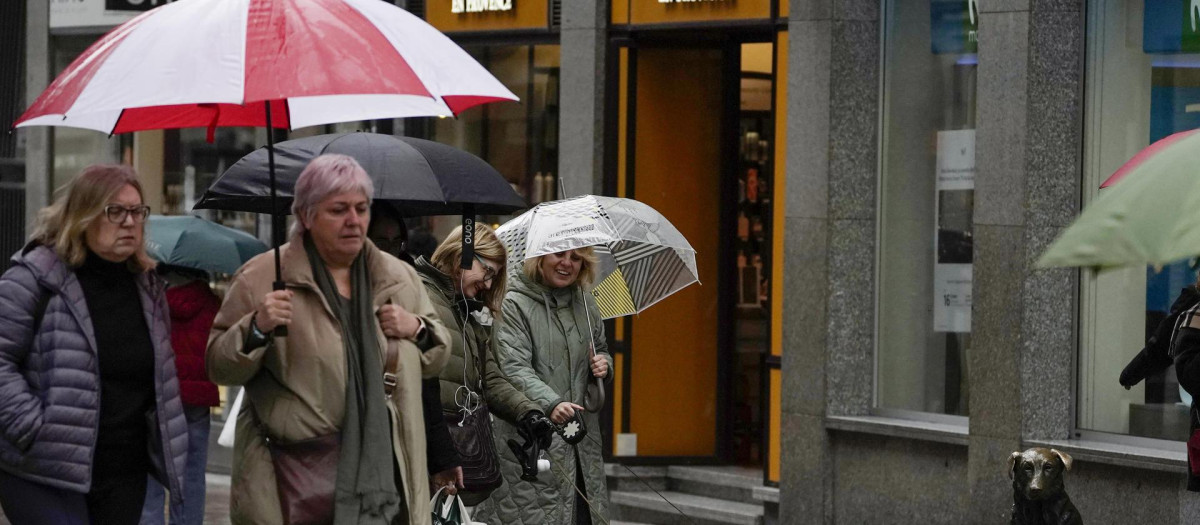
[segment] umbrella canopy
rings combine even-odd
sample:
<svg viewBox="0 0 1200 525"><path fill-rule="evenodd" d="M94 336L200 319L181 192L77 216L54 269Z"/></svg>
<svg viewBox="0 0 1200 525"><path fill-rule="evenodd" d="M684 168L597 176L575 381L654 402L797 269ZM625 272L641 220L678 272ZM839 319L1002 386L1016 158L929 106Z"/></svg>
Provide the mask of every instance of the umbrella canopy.
<svg viewBox="0 0 1200 525"><path fill-rule="evenodd" d="M586 195L571 199L543 203L502 226L496 233L509 250L509 267L518 267L525 259L593 245L600 260L598 276L599 283L592 292L605 319L638 313L690 284L699 282L694 250L680 232L661 214L643 203L630 199Z"/></svg>
<svg viewBox="0 0 1200 525"><path fill-rule="evenodd" d="M1200 209L1200 171L1197 167L1196 152L1200 150L1200 134L1193 131L1173 135L1151 145L1136 156L1110 178L1109 185L1054 242L1037 262L1038 267L1081 266L1102 268L1132 265L1164 265L1200 254L1200 216L1193 217Z"/></svg>
<svg viewBox="0 0 1200 525"><path fill-rule="evenodd" d="M374 199L390 201L403 216L418 216L465 213L464 206L473 206L476 214L506 214L528 207L503 176L485 161L469 153L444 144L415 138L369 133L346 133L314 136L282 142L275 145L278 203L277 213L288 213L295 183L308 162L321 154L338 153L354 157L372 178L375 188ZM211 185L196 205L195 209L217 209L266 213L271 213L267 150L261 147L235 163Z"/></svg>
<svg viewBox="0 0 1200 525"><path fill-rule="evenodd" d="M455 43L421 19L390 3L376 0L179 0L149 11L113 29L86 50L60 74L17 121L15 126L48 125L91 129L111 134L156 129L207 127L210 142L217 126L266 126L274 128L294 128L338 122L416 116L447 116L479 104L517 98ZM270 193L274 195L273 133L268 133ZM275 289L284 290L277 248ZM274 214L273 232L282 232L280 217ZM276 248L283 239L273 238Z"/></svg>
<svg viewBox="0 0 1200 525"><path fill-rule="evenodd" d="M268 125L264 116L268 100L273 110L270 127L293 128L346 121L417 116L451 116L477 104L518 98L457 45L426 22L393 4L376 0L180 0L149 11L111 30L71 63L16 122L17 127L33 125L68 126L115 133L167 128Z"/></svg>
<svg viewBox="0 0 1200 525"><path fill-rule="evenodd" d="M256 238L242 231L227 227L193 216L167 216L155 215L148 219L146 231L146 248L150 256L162 263L205 271L233 274L249 259L266 251L268 247Z"/></svg>

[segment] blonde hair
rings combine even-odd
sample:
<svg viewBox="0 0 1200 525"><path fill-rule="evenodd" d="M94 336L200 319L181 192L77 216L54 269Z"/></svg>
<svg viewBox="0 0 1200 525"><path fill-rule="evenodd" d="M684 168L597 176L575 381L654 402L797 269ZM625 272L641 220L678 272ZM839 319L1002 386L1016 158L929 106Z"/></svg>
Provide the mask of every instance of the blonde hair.
<svg viewBox="0 0 1200 525"><path fill-rule="evenodd" d="M349 156L340 154L323 154L311 160L301 173L295 185L292 212L296 219L293 223L291 235L297 236L306 232L305 222L311 222L315 217L318 205L329 196L355 191L360 191L366 196L368 206L372 203L374 192L373 182L367 173L355 159Z"/></svg>
<svg viewBox="0 0 1200 525"><path fill-rule="evenodd" d="M507 272L503 265L507 262L507 249L488 225L476 222L475 227L475 254L485 259L499 261L501 265L492 281L491 288L483 292L483 297L479 299L485 303L492 312L496 313L500 312L501 304L506 291ZM431 256L431 264L444 274L461 278L462 234L462 226L453 229Z"/></svg>
<svg viewBox="0 0 1200 525"><path fill-rule="evenodd" d="M596 278L598 258L593 247L589 246L567 251L573 251L582 259L579 274L576 282L586 291L590 291ZM541 262L545 255L537 257L528 259L524 262L522 270L525 276L534 282L545 285L540 269Z"/></svg>
<svg viewBox="0 0 1200 525"><path fill-rule="evenodd" d="M77 268L85 262L88 252L86 233L92 223L105 215L105 208L125 186L135 187L143 204L145 200L143 188L133 168L126 165L93 165L86 168L60 191L53 204L39 211L36 225L29 239L54 249L59 258L72 268ZM152 270L157 263L145 252L144 238L146 221L137 225L143 232L143 242L126 261L130 270L138 273Z"/></svg>

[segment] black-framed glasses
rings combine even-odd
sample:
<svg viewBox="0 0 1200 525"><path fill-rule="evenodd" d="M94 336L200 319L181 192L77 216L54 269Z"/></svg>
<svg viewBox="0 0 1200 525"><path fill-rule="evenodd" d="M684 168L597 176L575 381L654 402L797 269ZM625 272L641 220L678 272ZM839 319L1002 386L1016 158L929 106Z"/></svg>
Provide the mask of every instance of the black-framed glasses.
<svg viewBox="0 0 1200 525"><path fill-rule="evenodd" d="M109 205L104 208L105 215L109 222L116 224L122 224L128 216L132 217L135 223L138 224L145 222L150 212L150 207L145 205L139 205L126 207L121 205Z"/></svg>
<svg viewBox="0 0 1200 525"><path fill-rule="evenodd" d="M483 268L484 274L482 281L485 282L489 282L496 278L498 274L498 270L477 254L475 254L475 259L480 263Z"/></svg>

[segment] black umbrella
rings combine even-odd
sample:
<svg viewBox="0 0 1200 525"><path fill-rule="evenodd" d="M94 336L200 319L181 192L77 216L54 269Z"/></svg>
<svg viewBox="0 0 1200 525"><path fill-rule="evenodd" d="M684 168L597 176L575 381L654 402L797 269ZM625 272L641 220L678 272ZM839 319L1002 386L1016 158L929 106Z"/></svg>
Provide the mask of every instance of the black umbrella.
<svg viewBox="0 0 1200 525"><path fill-rule="evenodd" d="M323 135L285 141L274 145L277 203L272 211L268 148L261 148L244 157L228 169L211 185L194 208L289 214L295 183L303 169L313 158L326 153L341 153L355 158L372 178L375 188L374 199L389 202L405 217L452 214L506 214L529 207L523 198L515 192L505 178L485 161L469 153L444 144L415 138L371 133L346 133Z"/></svg>

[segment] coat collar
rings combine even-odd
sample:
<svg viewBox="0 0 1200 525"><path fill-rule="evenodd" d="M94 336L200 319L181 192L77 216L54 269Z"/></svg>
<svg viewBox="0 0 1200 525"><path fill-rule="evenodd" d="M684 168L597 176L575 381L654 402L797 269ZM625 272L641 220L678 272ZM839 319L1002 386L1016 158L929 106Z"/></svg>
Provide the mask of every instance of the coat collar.
<svg viewBox="0 0 1200 525"><path fill-rule="evenodd" d="M290 286L299 286L319 290L313 275L313 270L302 240L294 236L290 242L280 247L282 271L282 279ZM364 245L360 256L365 256L373 294L377 295L383 290L401 283L393 264L404 264L397 259L381 251L369 239L364 241Z"/></svg>

